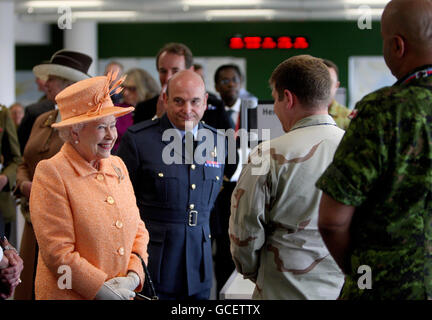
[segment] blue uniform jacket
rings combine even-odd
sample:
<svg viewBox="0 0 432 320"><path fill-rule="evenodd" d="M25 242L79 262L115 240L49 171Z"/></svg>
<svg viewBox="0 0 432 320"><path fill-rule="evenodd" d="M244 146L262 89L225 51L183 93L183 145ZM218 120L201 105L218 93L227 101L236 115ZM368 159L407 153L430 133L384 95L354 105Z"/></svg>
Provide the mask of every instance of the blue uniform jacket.
<svg viewBox="0 0 432 320"><path fill-rule="evenodd" d="M160 119L150 120L142 122L130 127L123 137L118 153L127 166L134 189L141 216L145 223L150 235L150 241L148 247L149 260L148 265L151 276L157 290L166 293L175 293L193 295L212 286L212 258L209 222L210 212L221 187L223 176L224 164L217 162L215 157L218 151L216 130L200 122L198 129L209 129L214 136L216 151L208 153L208 160L203 164L184 164L165 164L162 160L162 152L168 145L170 141L162 141L162 135L165 130L173 128L166 115Z"/></svg>

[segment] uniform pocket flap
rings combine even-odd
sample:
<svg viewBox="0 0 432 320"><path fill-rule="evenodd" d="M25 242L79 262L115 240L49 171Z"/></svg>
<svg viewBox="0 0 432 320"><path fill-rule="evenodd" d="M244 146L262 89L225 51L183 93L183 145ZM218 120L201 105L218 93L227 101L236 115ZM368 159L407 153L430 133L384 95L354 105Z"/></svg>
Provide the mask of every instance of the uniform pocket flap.
<svg viewBox="0 0 432 320"><path fill-rule="evenodd" d="M220 180L221 178L221 170L220 168L210 167L204 167L204 179L207 180Z"/></svg>

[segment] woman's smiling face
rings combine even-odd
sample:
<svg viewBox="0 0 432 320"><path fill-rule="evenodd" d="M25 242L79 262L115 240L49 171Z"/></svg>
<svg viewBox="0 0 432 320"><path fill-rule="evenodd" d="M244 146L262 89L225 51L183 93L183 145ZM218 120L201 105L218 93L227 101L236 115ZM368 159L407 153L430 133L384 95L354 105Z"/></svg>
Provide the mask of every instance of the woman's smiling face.
<svg viewBox="0 0 432 320"><path fill-rule="evenodd" d="M116 120L115 116L111 115L88 123L87 122L81 130L76 133L75 138L78 143L74 143L75 149L79 152L82 157L93 165L96 162L104 158L108 158L111 154L111 150L117 138Z"/></svg>

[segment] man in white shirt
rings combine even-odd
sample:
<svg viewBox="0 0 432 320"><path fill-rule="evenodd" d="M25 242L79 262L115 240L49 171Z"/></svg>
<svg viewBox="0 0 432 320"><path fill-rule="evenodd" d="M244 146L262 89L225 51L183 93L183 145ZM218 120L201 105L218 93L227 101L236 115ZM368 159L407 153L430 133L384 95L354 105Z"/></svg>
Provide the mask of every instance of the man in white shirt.
<svg viewBox="0 0 432 320"><path fill-rule="evenodd" d="M239 114L240 112L241 100L239 96L241 87L241 81L242 77L241 72L238 66L233 64L221 65L216 71L214 77L215 85L215 89L220 95L225 107L225 109L230 116L232 123L232 128L238 130L240 122Z"/></svg>

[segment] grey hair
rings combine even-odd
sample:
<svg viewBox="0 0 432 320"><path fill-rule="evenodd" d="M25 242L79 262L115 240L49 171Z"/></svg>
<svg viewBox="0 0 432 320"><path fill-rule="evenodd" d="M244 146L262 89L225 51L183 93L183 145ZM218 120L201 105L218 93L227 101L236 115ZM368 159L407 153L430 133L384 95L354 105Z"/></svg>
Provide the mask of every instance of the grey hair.
<svg viewBox="0 0 432 320"><path fill-rule="evenodd" d="M65 142L68 142L73 143L72 138L72 131L76 133L77 133L82 129L85 127L86 123L79 123L77 124L76 124L64 127L58 128L59 137Z"/></svg>

